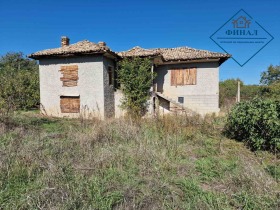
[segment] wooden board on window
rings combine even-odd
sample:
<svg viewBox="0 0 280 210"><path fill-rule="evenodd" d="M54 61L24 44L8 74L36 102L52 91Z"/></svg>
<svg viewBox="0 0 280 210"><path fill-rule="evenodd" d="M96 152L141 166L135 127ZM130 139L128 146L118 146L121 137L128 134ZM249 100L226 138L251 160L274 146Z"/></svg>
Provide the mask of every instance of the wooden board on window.
<svg viewBox="0 0 280 210"><path fill-rule="evenodd" d="M62 82L64 87L70 87L77 86L78 79L78 65L71 65L69 66L61 66L61 70L62 76L60 79Z"/></svg>
<svg viewBox="0 0 280 210"><path fill-rule="evenodd" d="M64 113L79 113L80 111L80 97L78 96L72 97L74 96L61 96L60 99L60 104L61 112Z"/></svg>
<svg viewBox="0 0 280 210"><path fill-rule="evenodd" d="M172 69L171 72L171 86L175 86L192 85L196 85L197 76L197 72L196 68L190 68L186 69Z"/></svg>
<svg viewBox="0 0 280 210"><path fill-rule="evenodd" d="M196 83L197 76L195 75L197 75L196 68L189 68L191 69L186 69L185 71L184 84L187 85L195 85Z"/></svg>
<svg viewBox="0 0 280 210"><path fill-rule="evenodd" d="M171 71L171 86L176 86L176 71L177 70L173 69Z"/></svg>
<svg viewBox="0 0 280 210"><path fill-rule="evenodd" d="M176 84L179 85L184 85L184 82L185 70L181 69L177 69L179 70L176 70Z"/></svg>

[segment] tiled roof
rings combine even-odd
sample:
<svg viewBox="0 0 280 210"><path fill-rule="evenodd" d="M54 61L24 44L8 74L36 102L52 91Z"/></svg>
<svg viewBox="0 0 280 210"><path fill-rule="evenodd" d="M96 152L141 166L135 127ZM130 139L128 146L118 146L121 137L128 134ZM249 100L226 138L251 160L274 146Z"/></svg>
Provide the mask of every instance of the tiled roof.
<svg viewBox="0 0 280 210"><path fill-rule="evenodd" d="M231 57L231 55L224 53L213 52L205 50L201 50L187 47L179 47L177 48L165 48L159 49L165 61L184 60L206 59L217 58L227 58Z"/></svg>
<svg viewBox="0 0 280 210"><path fill-rule="evenodd" d="M135 47L127 51L119 52L118 55L122 57L134 57L138 56L141 57L145 57L152 56L161 55L160 51L157 49L145 49L138 46Z"/></svg>
<svg viewBox="0 0 280 210"><path fill-rule="evenodd" d="M57 48L44 50L30 54L29 57L37 59L42 57L55 56L68 56L81 55L96 54L100 53L101 54L108 53L116 57L137 57L135 56L144 57L149 57L160 56L163 61L178 61L210 59L220 59L224 61L231 57L231 55L224 53L211 52L206 50L201 50L187 47L167 48L163 48L145 49L137 46L127 51L116 53L111 50L104 42L95 43L85 40L70 45Z"/></svg>
<svg viewBox="0 0 280 210"><path fill-rule="evenodd" d="M225 53L221 53L213 52L205 50L201 50L187 47L167 48L166 48L144 49L139 47L135 47L127 51L119 52L118 55L122 57L132 57L136 56L143 57L155 56L157 55L162 56L164 61L170 61L189 60L210 59L220 58L224 58L225 60L231 57L231 55Z"/></svg>
<svg viewBox="0 0 280 210"><path fill-rule="evenodd" d="M44 50L30 54L29 57L32 58L37 58L49 56L69 56L79 54L88 54L105 53L109 53L113 54L117 56L117 54L112 51L111 50L109 47L107 47L105 43L101 42L101 44L97 44L89 41L88 40L84 40L68 46L65 46L57 48Z"/></svg>

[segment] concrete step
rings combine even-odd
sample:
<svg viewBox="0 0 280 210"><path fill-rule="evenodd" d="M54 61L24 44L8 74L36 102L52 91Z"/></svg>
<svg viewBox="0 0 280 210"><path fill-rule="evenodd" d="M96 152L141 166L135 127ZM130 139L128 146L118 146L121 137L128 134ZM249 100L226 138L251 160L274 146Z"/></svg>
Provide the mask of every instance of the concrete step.
<svg viewBox="0 0 280 210"><path fill-rule="evenodd" d="M182 104L167 96L166 96L163 94L156 92L156 95L168 101L174 105L176 106L176 108L172 107L170 107L170 112L171 111L172 111L171 109L175 109L176 112L180 111L186 113L193 114L191 115L195 115L198 113L193 110L187 107L186 107Z"/></svg>

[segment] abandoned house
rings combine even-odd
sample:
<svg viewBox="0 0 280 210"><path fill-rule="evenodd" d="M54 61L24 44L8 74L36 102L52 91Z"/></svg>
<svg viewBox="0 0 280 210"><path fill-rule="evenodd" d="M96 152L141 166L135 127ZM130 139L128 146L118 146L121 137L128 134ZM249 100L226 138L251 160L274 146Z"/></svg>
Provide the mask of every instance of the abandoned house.
<svg viewBox="0 0 280 210"><path fill-rule="evenodd" d="M151 70L158 74L151 85L151 99L149 102L149 109L148 113L166 113L180 111L182 112L187 111L196 112L203 115L207 113L219 112L219 66L229 58L229 54L213 52L185 47L171 48L144 49L139 47L135 47L127 51L119 52L114 52L103 42L94 43L84 40L70 45L68 37L61 37L61 47L39 51L28 56L39 61L40 89L40 96L41 112L46 115L62 117L77 117L81 116L88 117L99 117L100 119L123 116L124 112L120 107L122 95L121 90L117 88L115 80L117 76L116 70L117 66L117 62L126 57L146 57L150 58L152 62Z"/></svg>

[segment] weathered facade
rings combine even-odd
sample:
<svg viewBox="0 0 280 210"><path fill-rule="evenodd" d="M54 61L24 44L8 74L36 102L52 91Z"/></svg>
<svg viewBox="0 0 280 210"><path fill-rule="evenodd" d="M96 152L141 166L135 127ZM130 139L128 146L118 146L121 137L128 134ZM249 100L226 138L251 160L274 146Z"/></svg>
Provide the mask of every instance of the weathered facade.
<svg viewBox="0 0 280 210"><path fill-rule="evenodd" d="M192 110L201 114L204 114L214 112L219 112L219 67L218 62L207 62L203 63L199 63L163 65L156 67L155 70L157 76L154 82L155 86L155 92L160 93L164 97L172 99L180 103L185 107L187 107ZM191 83L184 83L179 80L184 80L186 76L192 79ZM179 81L172 84L172 76ZM170 106L173 105L169 103L169 108L164 107L166 112L170 111ZM185 75L191 71L193 75Z"/></svg>
<svg viewBox="0 0 280 210"><path fill-rule="evenodd" d="M69 45L69 39L66 37L62 37L60 48L41 51L29 56L39 60L40 82L40 95L41 113L48 115L62 117L97 117L101 119L115 117L114 92L113 79L116 66L116 62L118 55L109 49L103 41L97 44L86 41L79 42L73 45ZM83 53L80 53L81 49L83 49Z"/></svg>
<svg viewBox="0 0 280 210"><path fill-rule="evenodd" d="M119 60L126 57L149 57L152 61L151 71L155 71L157 75L151 87L150 113L155 113L155 102L158 101L156 109L161 113L167 113L175 111L178 107L182 110L187 109L203 114L215 112L219 112L219 66L231 56L227 54L217 53L189 48L144 49L136 47L124 52L116 53L110 50L103 41L97 44L87 41L83 41L70 45L68 37L62 37L60 48L45 50L31 54L29 57L39 60L40 82L40 94L41 112L46 115L62 117L87 117L85 118L97 117L101 119L124 116L124 111L120 109L120 103L122 96L121 90L117 89L115 83L116 71L116 65Z"/></svg>
<svg viewBox="0 0 280 210"><path fill-rule="evenodd" d="M157 99L159 105L157 108L160 113L181 112L195 112L204 115L208 113L215 113L219 112L219 66L230 57L230 55L221 53L210 52L205 50L199 50L186 47L170 48L144 49L139 47L135 47L128 51L118 53L123 57L132 57L136 56L145 57L151 57L153 61L153 71L155 71L157 75L153 83L152 91Z"/></svg>

